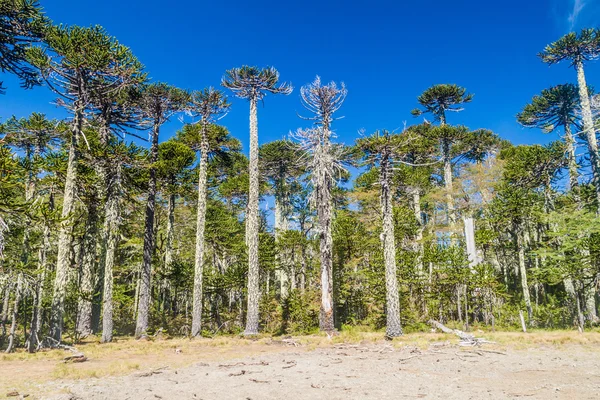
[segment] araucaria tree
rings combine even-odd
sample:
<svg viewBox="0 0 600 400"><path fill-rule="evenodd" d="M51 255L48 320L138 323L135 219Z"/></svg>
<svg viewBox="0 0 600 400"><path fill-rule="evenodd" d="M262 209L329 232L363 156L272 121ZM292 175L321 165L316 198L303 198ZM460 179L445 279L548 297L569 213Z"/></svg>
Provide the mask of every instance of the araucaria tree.
<svg viewBox="0 0 600 400"><path fill-rule="evenodd" d="M215 139L223 139L223 136L209 138L209 126L228 112L230 105L222 92L211 87L197 92L192 93L190 104L190 113L195 117L200 118L200 134L199 141L193 144L200 154L198 185L198 203L196 225L196 232L194 274L193 302L191 335L195 337L200 335L202 318L202 286L205 245L204 234L205 230L207 202L207 176L209 151L211 151L210 144L215 144Z"/></svg>
<svg viewBox="0 0 600 400"><path fill-rule="evenodd" d="M259 325L259 299L260 295L259 286L258 244L259 232L259 159L258 136L257 107L258 101L263 99L268 93L289 95L294 88L286 83L279 83L279 72L273 67L262 69L250 66L244 66L240 68L228 70L222 79L222 85L234 92L237 97L247 99L250 104L250 144L249 177L250 182L247 212L246 237L246 242L248 249L248 304L245 335L253 335L258 333Z"/></svg>
<svg viewBox="0 0 600 400"><path fill-rule="evenodd" d="M29 88L38 83L36 71L27 61L27 48L41 39L49 22L42 12L37 0L2 0L0 4L0 71L13 73L20 78L23 87ZM0 91L4 90L0 82Z"/></svg>
<svg viewBox="0 0 600 400"><path fill-rule="evenodd" d="M320 274L321 292L321 300L319 320L319 326L322 331L330 332L335 330L333 310L333 283L332 270L333 254L332 223L332 188L336 174L337 161L336 152L337 148L331 143L332 132L331 125L334 120L334 115L341 107L347 95L347 89L343 83L338 87L335 81L323 86L318 75L313 82L302 87L300 91L302 104L313 116L305 118L314 122L314 127L306 131L299 131L298 136L304 149L310 152L312 161L311 170L315 193L312 195L317 211L319 230L321 270Z"/></svg>
<svg viewBox="0 0 600 400"><path fill-rule="evenodd" d="M65 298L69 275L69 262L72 240L72 230L77 170L80 148L85 140L83 133L86 109L90 107L93 94L98 95L113 92L123 85L121 64L114 61L124 49L99 26L89 28L57 26L47 29L45 37L47 48L35 47L29 49L27 55L28 61L35 67L50 89L59 95L59 104L63 105L73 116L70 135L68 142L69 153L58 244L58 251L52 303L50 336L57 341L61 339Z"/></svg>
<svg viewBox="0 0 600 400"><path fill-rule="evenodd" d="M382 229L381 238L385 268L386 296L386 336L390 338L401 336L402 332L400 317L400 307L396 259L396 250L393 215L393 195L392 182L393 170L402 142L407 135L390 134L388 131L378 132L371 136L357 140L356 145L367 165L371 167L377 167L379 171L380 199L382 223Z"/></svg>
<svg viewBox="0 0 600 400"><path fill-rule="evenodd" d="M597 209L600 214L600 158L595 128L591 110L589 93L586 81L584 69L584 64L591 60L597 59L600 55L600 30L596 29L584 29L578 34L572 32L564 36L555 42L548 45L545 48L539 55L542 61L550 65L559 63L563 61L569 61L571 66L575 68L577 73L577 79L582 118L582 132L587 140L597 201Z"/></svg>
<svg viewBox="0 0 600 400"><path fill-rule="evenodd" d="M473 95L466 92L466 89L453 84L439 84L431 87L424 91L417 99L423 109L415 109L411 112L415 117L427 113L432 114L435 120L439 122L441 128L447 124L446 112L459 112L463 110L462 104L471 102ZM456 216L453 197L453 190L452 157L451 148L453 143L450 139L450 135L441 135L440 140L443 165L443 173L445 189L448 220L451 227L456 223Z"/></svg>
<svg viewBox="0 0 600 400"><path fill-rule="evenodd" d="M152 260L155 247L155 211L157 188L157 172L154 164L158 161L158 147L160 128L173 115L184 110L189 100L189 93L164 83L154 83L141 88L140 99L138 104L141 114L148 120L151 125L150 135L149 176L145 217L145 223L142 266L140 273L140 288L135 333L136 338L145 336L148 328L151 288Z"/></svg>
<svg viewBox="0 0 600 400"><path fill-rule="evenodd" d="M527 104L517 116L518 122L524 126L532 128L538 128L548 133L560 127L564 130L564 140L567 147L567 153L569 176L569 189L574 190L578 184L578 167L576 158L575 147L576 142L575 137L572 131L573 127L579 128L579 120L578 116L580 108L580 104L579 91L576 85L570 84L563 84L542 90L541 94L533 97L531 103Z"/></svg>

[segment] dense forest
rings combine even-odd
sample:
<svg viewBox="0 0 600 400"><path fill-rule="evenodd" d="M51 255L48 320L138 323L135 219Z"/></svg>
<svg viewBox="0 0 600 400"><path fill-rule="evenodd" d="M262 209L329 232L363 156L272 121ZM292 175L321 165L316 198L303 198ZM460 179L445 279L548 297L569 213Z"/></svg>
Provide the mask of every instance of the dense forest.
<svg viewBox="0 0 600 400"><path fill-rule="evenodd" d="M128 48L100 27L58 26L47 18L37 0L0 0L0 69L19 77L24 91L39 85L56 94L56 104L70 115L66 120L53 120L34 110L25 118L2 115L0 134L0 348L8 353L20 347L32 351L97 335L103 343L123 334L143 338L160 333L193 337L237 333L248 335L332 332L350 326L384 330L390 339L408 330L425 330L430 319L468 330L476 325L502 329L543 328L588 329L598 324L600 261L600 167L598 144L600 97L586 84L585 71L600 54L600 29L588 29L565 35L539 52L540 62L573 70L573 82L545 88L514 114L522 126L554 134L561 139L546 145L513 145L492 131L453 124L452 117L478 98L455 83L434 85L415 98L414 123L398 130L365 131L355 143L343 146L335 121L344 115L344 100L353 93L342 83L323 83L319 77L296 90L281 80L277 69L245 66L224 71L219 88L181 88L150 80L142 64ZM259 145L258 110L284 95L299 95L302 112L288 138ZM228 95L249 101L249 132L231 132L225 127L231 104ZM181 124L176 136L166 137L160 129L168 122ZM241 150L248 139L249 155Z"/></svg>

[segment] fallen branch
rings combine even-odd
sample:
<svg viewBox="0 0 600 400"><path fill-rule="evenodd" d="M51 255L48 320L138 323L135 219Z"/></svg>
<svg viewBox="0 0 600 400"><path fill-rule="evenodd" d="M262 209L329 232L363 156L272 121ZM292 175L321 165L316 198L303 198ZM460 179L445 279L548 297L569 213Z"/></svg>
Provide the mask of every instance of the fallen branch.
<svg viewBox="0 0 600 400"><path fill-rule="evenodd" d="M73 355L63 358L64 362L71 362L75 363L84 362L88 360L86 356L81 352L74 347L63 344L51 337L46 336L46 341L50 343L49 348L57 348L70 351L74 353Z"/></svg>
<svg viewBox="0 0 600 400"><path fill-rule="evenodd" d="M479 346L485 343L495 343L482 338L477 338L472 335L457 329L451 329L438 322L434 320L429 320L429 324L445 333L453 334L459 337L460 339L459 345L464 346Z"/></svg>

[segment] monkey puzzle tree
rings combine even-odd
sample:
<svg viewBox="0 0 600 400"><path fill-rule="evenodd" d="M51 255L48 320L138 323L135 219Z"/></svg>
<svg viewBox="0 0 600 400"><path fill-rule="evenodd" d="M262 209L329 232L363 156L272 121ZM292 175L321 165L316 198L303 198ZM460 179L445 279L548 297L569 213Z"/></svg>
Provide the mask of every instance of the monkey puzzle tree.
<svg viewBox="0 0 600 400"><path fill-rule="evenodd" d="M35 207L27 213L25 219L27 224L24 228L22 263L27 266L32 250L30 243L30 232L37 230L31 223L31 216L37 217L44 207L35 199L40 196L38 188L39 175L43 166L43 155L58 142L63 133L67 128L64 123L46 119L44 114L32 113L30 117L18 119L14 117L8 120L4 126L5 140L8 144L16 147L23 151L26 171L25 180L25 201ZM35 291L30 330L30 334L27 343L28 350L33 353L38 345L38 333L41 321L41 309L44 285L47 269L47 256L50 239L50 228L47 224L43 224L42 241L38 251L38 261L35 285Z"/></svg>
<svg viewBox="0 0 600 400"><path fill-rule="evenodd" d="M61 340L64 305L69 274L69 256L72 240L71 228L73 221L73 210L75 202L75 192L80 141L85 138L83 134L84 112L90 105L92 92L107 93L115 90L122 85L120 64L115 62L123 48L99 26L88 28L55 26L47 29L45 36L46 48L34 47L28 50L27 59L38 71L50 89L59 95L58 103L67 109L73 116L69 141L69 157L63 199L62 220L59 232L57 261L51 317L51 337L57 341ZM114 77L109 85L103 83L106 76Z"/></svg>
<svg viewBox="0 0 600 400"><path fill-rule="evenodd" d="M275 216L274 225L276 242L289 228L289 221L291 210L291 197L294 192L300 189L297 179L304 174L305 169L302 163L302 152L298 144L288 140L278 140L262 145L259 150L262 175L267 179L272 193L275 199ZM286 283L288 278L285 266L284 264L288 261L279 253L276 258L279 264L276 273L280 283L280 293L282 298L286 298L287 288Z"/></svg>
<svg viewBox="0 0 600 400"><path fill-rule="evenodd" d="M411 152L406 149L407 134L403 135L391 134L387 131L377 131L373 135L357 140L356 145L364 159L364 164L370 167L379 169L380 201L381 206L382 228L381 242L382 242L385 270L386 292L386 336L390 338L401 336L402 332L400 317L400 308L397 273L395 236L394 235L392 179L394 166L398 159Z"/></svg>
<svg viewBox="0 0 600 400"><path fill-rule="evenodd" d="M465 109L461 106L472 101L473 95L467 93L465 88L460 87L454 84L439 84L431 87L424 91L417 99L423 109L415 109L411 112L415 117L427 113L432 114L442 128L447 124L446 112L459 112ZM440 130L440 133L447 133L440 135L441 143L440 141L444 172L443 174L446 193L446 201L449 224L452 226L456 223L456 217L454 207L452 178L452 158L451 153L452 141L448 140L454 135L448 135L449 131Z"/></svg>
<svg viewBox="0 0 600 400"><path fill-rule="evenodd" d="M49 21L43 14L37 0L2 0L0 4L0 71L15 74L21 81L23 87L29 88L38 83L36 71L27 63L27 49L33 43L38 41L42 38ZM2 91L2 83L0 83L0 91Z"/></svg>
<svg viewBox="0 0 600 400"><path fill-rule="evenodd" d="M538 128L547 133L554 131L557 127L562 127L565 135L564 138L567 149L567 153L569 174L569 189L574 190L578 184L578 168L575 151L575 138L572 132L572 126L579 127L579 122L578 113L580 109L580 104L579 91L576 85L570 84L561 84L550 88L542 90L541 94L533 97L531 103L527 104L517 116L517 121L525 127L534 128Z"/></svg>
<svg viewBox="0 0 600 400"><path fill-rule="evenodd" d="M600 56L600 31L597 29L584 29L578 34L572 32L564 36L558 40L546 46L544 50L538 55L542 61L550 65L556 64L565 61L569 61L571 66L576 69L580 104L582 117L582 132L586 137L588 145L593 176L593 180L596 191L597 205L597 209L600 214L600 159L598 151L598 146L590 103L590 99L584 71L584 64L589 61L596 59Z"/></svg>
<svg viewBox="0 0 600 400"><path fill-rule="evenodd" d="M333 290L332 265L333 259L332 218L332 189L341 157L340 148L331 143L332 132L331 125L334 120L334 115L341 107L347 95L347 90L343 82L339 88L336 83L332 82L323 86L318 75L313 82L301 87L301 100L303 105L313 116L305 118L314 122L315 127L304 131L300 130L296 135L302 148L311 155L311 171L314 188L313 200L316 207L319 227L321 271L320 277L321 287L321 300L319 322L320 329L327 332L335 330L333 311Z"/></svg>
<svg viewBox="0 0 600 400"><path fill-rule="evenodd" d="M249 335L258 334L259 316L259 276L258 253L259 221L259 161L258 138L257 102L265 97L268 93L289 95L294 88L286 83L279 83L279 72L273 67L261 69L257 67L244 66L240 68L228 70L222 79L222 85L234 92L237 97L247 99L250 104L250 147L249 174L250 186L247 213L247 239L249 268L248 273L248 307L245 334Z"/></svg>
<svg viewBox="0 0 600 400"><path fill-rule="evenodd" d="M209 128L210 124L226 115L230 107L225 95L220 91L211 87L200 91L192 92L189 111L192 115L200 119L199 137L195 137L191 146L200 153L198 187L198 202L196 226L196 234L194 280L192 323L191 333L194 338L201 333L202 305L202 286L203 268L205 248L204 235L206 220L207 196L207 174L209 153L211 149L210 144L215 145L215 140L222 143L228 135L226 130L212 129L219 134L209 137ZM191 139L189 132L187 140ZM187 130L191 132L192 127Z"/></svg>
<svg viewBox="0 0 600 400"><path fill-rule="evenodd" d="M151 144L149 158L149 177L146 208L145 213L145 223L142 267L140 273L140 286L135 335L138 339L146 334L148 327L151 287L152 260L155 247L155 231L154 227L157 186L157 176L155 164L158 160L158 145L161 126L175 114L184 110L189 100L189 93L164 83L155 83L142 87L138 104L140 112L151 123L150 140Z"/></svg>

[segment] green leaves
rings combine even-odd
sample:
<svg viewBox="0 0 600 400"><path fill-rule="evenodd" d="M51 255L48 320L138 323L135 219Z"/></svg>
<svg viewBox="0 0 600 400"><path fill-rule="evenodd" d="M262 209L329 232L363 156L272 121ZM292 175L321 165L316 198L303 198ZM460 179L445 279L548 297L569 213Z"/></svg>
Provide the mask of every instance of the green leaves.
<svg viewBox="0 0 600 400"><path fill-rule="evenodd" d="M558 40L546 46L544 50L537 55L542 61L550 65L566 60L570 61L571 67L589 60L596 59L600 54L600 29L582 29L579 34L572 32L562 37Z"/></svg>

